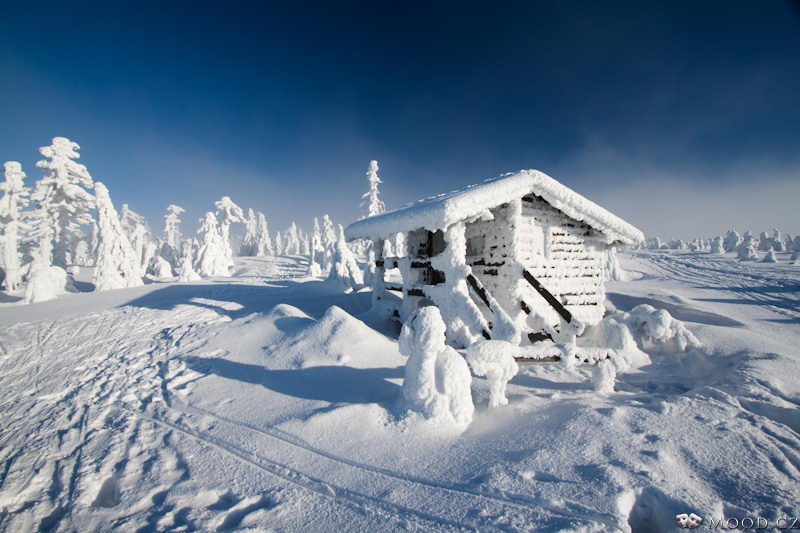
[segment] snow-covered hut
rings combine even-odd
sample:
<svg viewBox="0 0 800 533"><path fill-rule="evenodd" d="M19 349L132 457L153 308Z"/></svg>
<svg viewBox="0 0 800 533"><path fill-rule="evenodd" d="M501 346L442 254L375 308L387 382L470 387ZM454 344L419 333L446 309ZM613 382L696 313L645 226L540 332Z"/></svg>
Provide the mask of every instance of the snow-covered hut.
<svg viewBox="0 0 800 533"><path fill-rule="evenodd" d="M348 240L367 239L372 241L376 259L373 298L374 306L402 321L421 305L437 305L446 323L448 342L456 346L467 346L482 338L502 339L519 343L534 342L581 331L583 326L598 323L604 314L605 286L604 267L609 249L637 244L645 239L641 231L543 173L535 170L524 170L500 176L466 188L419 201L390 212L360 220L348 226L345 233Z"/></svg>

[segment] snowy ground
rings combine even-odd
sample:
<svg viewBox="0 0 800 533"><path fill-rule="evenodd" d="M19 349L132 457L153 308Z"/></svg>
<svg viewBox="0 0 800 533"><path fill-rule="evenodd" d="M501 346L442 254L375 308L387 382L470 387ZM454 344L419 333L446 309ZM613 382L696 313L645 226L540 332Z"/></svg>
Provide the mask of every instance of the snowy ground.
<svg viewBox="0 0 800 533"><path fill-rule="evenodd" d="M239 260L239 277L184 284L152 284L133 289L73 295L31 306L0 303L0 531L156 531L221 530L351 531L479 529L483 530L672 531L677 513L694 512L704 517L765 517L771 520L800 513L800 268L791 265L746 263L704 253L640 253L622 255L622 264L639 280L609 284L609 302L622 311L647 302L684 321L706 346L705 351L678 356L652 356L653 364L619 378L616 392L604 397L591 391L588 367L571 372L553 364L526 365L509 386L510 405L489 411L485 383L476 377L473 388L477 416L462 436L402 418L397 403L404 363L390 332L369 328L369 292L342 296L324 283L301 278L302 259Z"/></svg>

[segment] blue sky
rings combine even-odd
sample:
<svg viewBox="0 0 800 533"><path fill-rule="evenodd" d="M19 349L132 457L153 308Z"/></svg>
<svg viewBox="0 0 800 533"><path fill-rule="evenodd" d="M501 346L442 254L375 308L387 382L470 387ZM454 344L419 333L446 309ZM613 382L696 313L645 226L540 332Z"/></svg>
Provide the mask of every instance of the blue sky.
<svg viewBox="0 0 800 533"><path fill-rule="evenodd" d="M343 224L359 217L359 195L366 190L365 172L370 158L380 161L383 199L389 208L523 167L541 169L653 235L690 237L717 234L730 227L759 231L773 226L800 233L797 205L800 183L800 2L772 0L745 2L593 2L423 3L316 3L219 2L115 3L103 7L81 2L4 6L0 46L0 160L20 160L32 181L39 178L37 149L59 134L82 144L82 159L96 180L106 183L117 206L126 201L160 231L164 209L170 202L185 206L184 233L195 230L197 218L223 194L267 214L274 232L294 220L308 228L312 216L328 213Z"/></svg>

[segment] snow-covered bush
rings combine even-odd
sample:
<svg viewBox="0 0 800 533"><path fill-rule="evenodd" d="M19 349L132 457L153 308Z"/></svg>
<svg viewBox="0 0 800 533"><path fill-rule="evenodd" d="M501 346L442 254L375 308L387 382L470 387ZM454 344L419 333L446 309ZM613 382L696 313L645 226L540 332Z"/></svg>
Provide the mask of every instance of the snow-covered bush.
<svg viewBox="0 0 800 533"><path fill-rule="evenodd" d="M658 351L664 353L675 353L684 352L702 345L681 321L675 319L665 310L657 310L648 304L640 304L632 309L628 315L628 323L637 342L642 349L653 347Z"/></svg>
<svg viewBox="0 0 800 533"><path fill-rule="evenodd" d="M218 229L216 218L212 212L207 212L204 218L200 219L201 225L197 232L202 235L202 243L198 252L197 263L197 269L200 275L206 277L223 277L229 275L232 262L225 247L225 243Z"/></svg>
<svg viewBox="0 0 800 533"><path fill-rule="evenodd" d="M97 261L94 276L95 290L100 291L119 288L139 286L143 284L140 260L136 255L124 231L107 189L102 182L95 183L97 211L98 241Z"/></svg>
<svg viewBox="0 0 800 533"><path fill-rule="evenodd" d="M721 254L725 253L723 241L721 236L717 236L712 240L710 250L710 254Z"/></svg>
<svg viewBox="0 0 800 533"><path fill-rule="evenodd" d="M71 292L76 292L72 283L65 270L59 267L51 265L44 257L38 257L30 264L27 283L25 288L24 303L35 303L54 299L61 295Z"/></svg>
<svg viewBox="0 0 800 533"><path fill-rule="evenodd" d="M755 242L751 235L743 239L736 249L738 259L742 261L754 261L758 259Z"/></svg>
<svg viewBox="0 0 800 533"><path fill-rule="evenodd" d="M84 190L93 188L93 181L86 167L72 160L79 158L80 145L63 137L54 137L50 146L41 147L39 151L46 159L37 162L36 166L44 171L45 176L37 182L30 198L37 208L33 220L35 227L34 231L39 243L39 251L42 259L63 267L68 265L71 261L70 253L73 248L72 239L80 234L82 226L93 223L90 211L94 206L94 199L90 193Z"/></svg>
<svg viewBox="0 0 800 533"><path fill-rule="evenodd" d="M450 423L463 427L470 423L474 410L470 388L471 376L467 363L455 350L445 344L445 325L437 308L432 306L418 309L408 319L403 326L399 341L400 352L408 358L402 390L405 406L411 410L418 412L427 419L440 423Z"/></svg>
<svg viewBox="0 0 800 533"><path fill-rule="evenodd" d="M767 253L765 255L761 262L768 263L776 263L777 261L775 250L771 249L769 249Z"/></svg>
<svg viewBox="0 0 800 533"><path fill-rule="evenodd" d="M328 281L336 281L343 285L345 289L356 289L363 285L363 275L354 255L348 246L345 240L343 227L339 225L339 236L334 248L334 253L332 259L331 268L328 277Z"/></svg>
<svg viewBox="0 0 800 533"><path fill-rule="evenodd" d="M3 267L5 272L4 287L7 291L14 291L21 282L19 244L20 212L28 203L29 188L23 186L23 180L26 176L19 162L9 161L4 163L4 175L5 179L0 185L3 195L0 199L0 221L3 231L2 239L3 255Z"/></svg>
<svg viewBox="0 0 800 533"><path fill-rule="evenodd" d="M154 259L153 270L155 277L160 278L169 278L173 276L173 272L170 263L160 256L156 256Z"/></svg>
<svg viewBox="0 0 800 533"><path fill-rule="evenodd" d="M183 251L181 257L181 261L179 269L179 274L178 281L183 282L200 280L201 276L194 270L193 263L193 245L191 241L187 241L183 246Z"/></svg>
<svg viewBox="0 0 800 533"><path fill-rule="evenodd" d="M771 239L772 249L778 252L783 252L785 249L783 239L781 233L778 229L773 229L773 235Z"/></svg>
<svg viewBox="0 0 800 533"><path fill-rule="evenodd" d="M480 376L485 376L489 385L490 392L489 407L495 407L507 404L506 391L507 384L517 373L519 368L514 358L514 354L518 347L506 341L492 340L474 342L467 350L466 360L475 375Z"/></svg>
<svg viewBox="0 0 800 533"><path fill-rule="evenodd" d="M737 251L742 239L738 233L734 230L729 230L726 235L723 241L723 248L725 252L732 252Z"/></svg>
<svg viewBox="0 0 800 533"><path fill-rule="evenodd" d="M769 236L766 231L763 231L759 234L757 250L760 251L767 251L771 248L772 244L772 240Z"/></svg>

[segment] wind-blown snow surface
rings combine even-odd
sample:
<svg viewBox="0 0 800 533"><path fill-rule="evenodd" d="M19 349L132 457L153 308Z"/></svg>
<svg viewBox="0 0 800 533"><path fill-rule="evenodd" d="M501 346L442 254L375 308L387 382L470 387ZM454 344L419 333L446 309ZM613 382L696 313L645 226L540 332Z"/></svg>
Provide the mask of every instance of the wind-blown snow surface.
<svg viewBox="0 0 800 533"><path fill-rule="evenodd" d="M553 364L524 365L508 386L509 405L488 410L488 386L482 377L473 379L474 419L463 434L404 414L398 406L405 360L393 339L367 326L370 293L342 294L325 282L299 278L308 268L294 259L245 258L234 269L240 277L176 284L164 283L100 293L78 294L34 305L0 304L0 531L144 531L278 529L295 531L480 530L673 531L675 514L693 512L701 516L792 516L800 506L800 366L797 347L800 343L800 276L795 265L740 262L708 253L641 253L620 255L623 268L637 281L609 284L609 302L623 311L643 302L669 311L706 344L706 351L656 357L638 372L619 376L615 392L600 396L592 391L590 367L567 368Z"/></svg>

